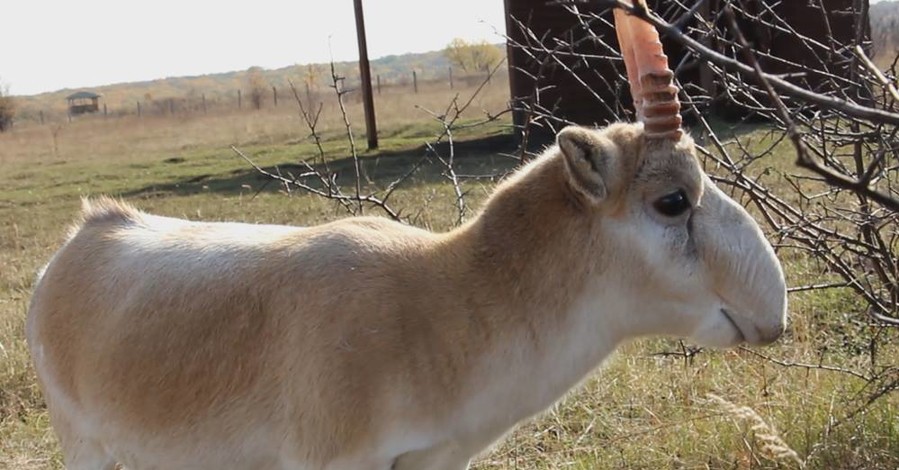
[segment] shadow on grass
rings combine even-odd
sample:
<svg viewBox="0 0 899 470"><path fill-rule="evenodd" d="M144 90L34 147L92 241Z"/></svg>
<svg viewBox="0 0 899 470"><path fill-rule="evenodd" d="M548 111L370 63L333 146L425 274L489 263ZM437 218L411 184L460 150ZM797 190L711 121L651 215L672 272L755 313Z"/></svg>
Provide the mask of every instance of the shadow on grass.
<svg viewBox="0 0 899 470"><path fill-rule="evenodd" d="M232 195L261 192L278 192L283 186L271 178L258 172L248 164L245 168L222 174L200 174L175 181L149 185L119 194L124 197L149 198L176 195L183 196L205 193ZM421 163L420 168L403 183L405 187L445 181L443 164L423 145L416 148L397 151L387 151L360 157L364 184L369 188L384 188L407 173L415 165ZM514 139L509 135L498 135L456 142L454 146L455 163L454 168L459 176L469 176L502 175L515 168L519 161L511 156L516 150ZM351 156L327 161L330 172L336 174L338 184L348 193L355 183L355 165ZM262 168L267 171L290 178L306 171L305 167L296 163L287 163ZM438 154L445 159L449 156L449 146L444 143L436 147ZM312 187L321 186L313 176L304 181ZM318 169L323 169L322 165L314 165Z"/></svg>

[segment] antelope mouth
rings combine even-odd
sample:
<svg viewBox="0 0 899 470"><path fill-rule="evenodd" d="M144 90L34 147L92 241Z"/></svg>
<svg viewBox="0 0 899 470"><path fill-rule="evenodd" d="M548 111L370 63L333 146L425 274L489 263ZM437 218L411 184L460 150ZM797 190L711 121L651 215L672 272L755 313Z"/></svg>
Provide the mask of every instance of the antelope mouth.
<svg viewBox="0 0 899 470"><path fill-rule="evenodd" d="M751 342L744 331L735 319L733 314L726 309L721 307L720 311L724 317L738 334L738 338L737 343L742 343Z"/></svg>

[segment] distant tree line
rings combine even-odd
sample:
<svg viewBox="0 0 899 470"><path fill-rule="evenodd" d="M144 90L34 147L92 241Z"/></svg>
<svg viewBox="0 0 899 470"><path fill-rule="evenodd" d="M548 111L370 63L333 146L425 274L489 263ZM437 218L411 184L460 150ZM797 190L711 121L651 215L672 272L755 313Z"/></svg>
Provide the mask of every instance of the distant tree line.
<svg viewBox="0 0 899 470"><path fill-rule="evenodd" d="M479 42L469 42L460 38L454 38L444 50L444 54L451 64L460 68L465 72L484 72L488 71L502 60L504 56L504 52L500 46L489 43L483 40Z"/></svg>

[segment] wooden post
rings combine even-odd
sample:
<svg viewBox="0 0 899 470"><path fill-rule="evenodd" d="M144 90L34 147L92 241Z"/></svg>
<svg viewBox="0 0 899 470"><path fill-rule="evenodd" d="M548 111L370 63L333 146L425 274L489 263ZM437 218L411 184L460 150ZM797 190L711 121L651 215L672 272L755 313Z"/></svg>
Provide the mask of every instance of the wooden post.
<svg viewBox="0 0 899 470"><path fill-rule="evenodd" d="M44 113L42 109L39 114L40 116L40 122L42 126L45 122Z"/></svg>
<svg viewBox="0 0 899 470"><path fill-rule="evenodd" d="M451 66L448 69L449 79L450 89L454 89L453 70Z"/></svg>
<svg viewBox="0 0 899 470"><path fill-rule="evenodd" d="M372 85L365 33L364 19L362 3L362 0L354 0L354 6L357 32L357 36L359 55L359 62L362 93L365 115L368 149L371 150L378 148L378 140L375 113L372 92Z"/></svg>
<svg viewBox="0 0 899 470"><path fill-rule="evenodd" d="M108 115L107 105L105 102L103 105L103 109L104 117L107 117Z"/></svg>
<svg viewBox="0 0 899 470"><path fill-rule="evenodd" d="M414 93L418 93L417 73L414 69L412 72L413 77L413 81Z"/></svg>
<svg viewBox="0 0 899 470"><path fill-rule="evenodd" d="M378 95L382 94L381 93L381 79L380 75L377 75L377 87Z"/></svg>
<svg viewBox="0 0 899 470"><path fill-rule="evenodd" d="M140 101L138 101L136 102L137 108L137 116L140 118L142 115L141 109L141 105Z"/></svg>
<svg viewBox="0 0 899 470"><path fill-rule="evenodd" d="M273 103L274 107L277 107L278 105L278 96L277 89L273 84L272 88L273 96Z"/></svg>
<svg viewBox="0 0 899 470"><path fill-rule="evenodd" d="M238 109L241 109L242 107L242 94L240 89L237 90L238 94Z"/></svg>

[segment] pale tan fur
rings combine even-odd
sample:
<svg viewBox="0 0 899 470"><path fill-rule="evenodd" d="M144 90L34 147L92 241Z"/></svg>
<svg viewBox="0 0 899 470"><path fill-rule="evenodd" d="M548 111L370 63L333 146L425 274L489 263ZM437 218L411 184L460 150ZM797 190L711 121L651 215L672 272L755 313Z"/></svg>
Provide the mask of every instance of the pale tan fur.
<svg viewBox="0 0 899 470"><path fill-rule="evenodd" d="M69 468L109 468L117 461L133 468L465 469L468 461L520 421L546 408L597 366L622 340L648 334L690 336L722 345L771 342L784 329L785 293L779 264L753 221L709 183L701 172L688 137L676 145L643 141L640 125L616 125L603 130L567 129L557 146L498 186L479 217L453 232L437 234L377 218L355 218L307 228L190 222L152 216L106 197L85 203L82 223L50 263L34 292L26 331L38 374ZM679 188L700 205L687 220L670 220L652 213L652 200ZM730 323L717 312L699 314L710 298L738 311ZM695 245L693 238L720 245L722 236L745 248ZM670 255L671 267L654 257L653 244ZM742 234L716 234L722 220ZM690 230L707 232L681 240Z"/></svg>

